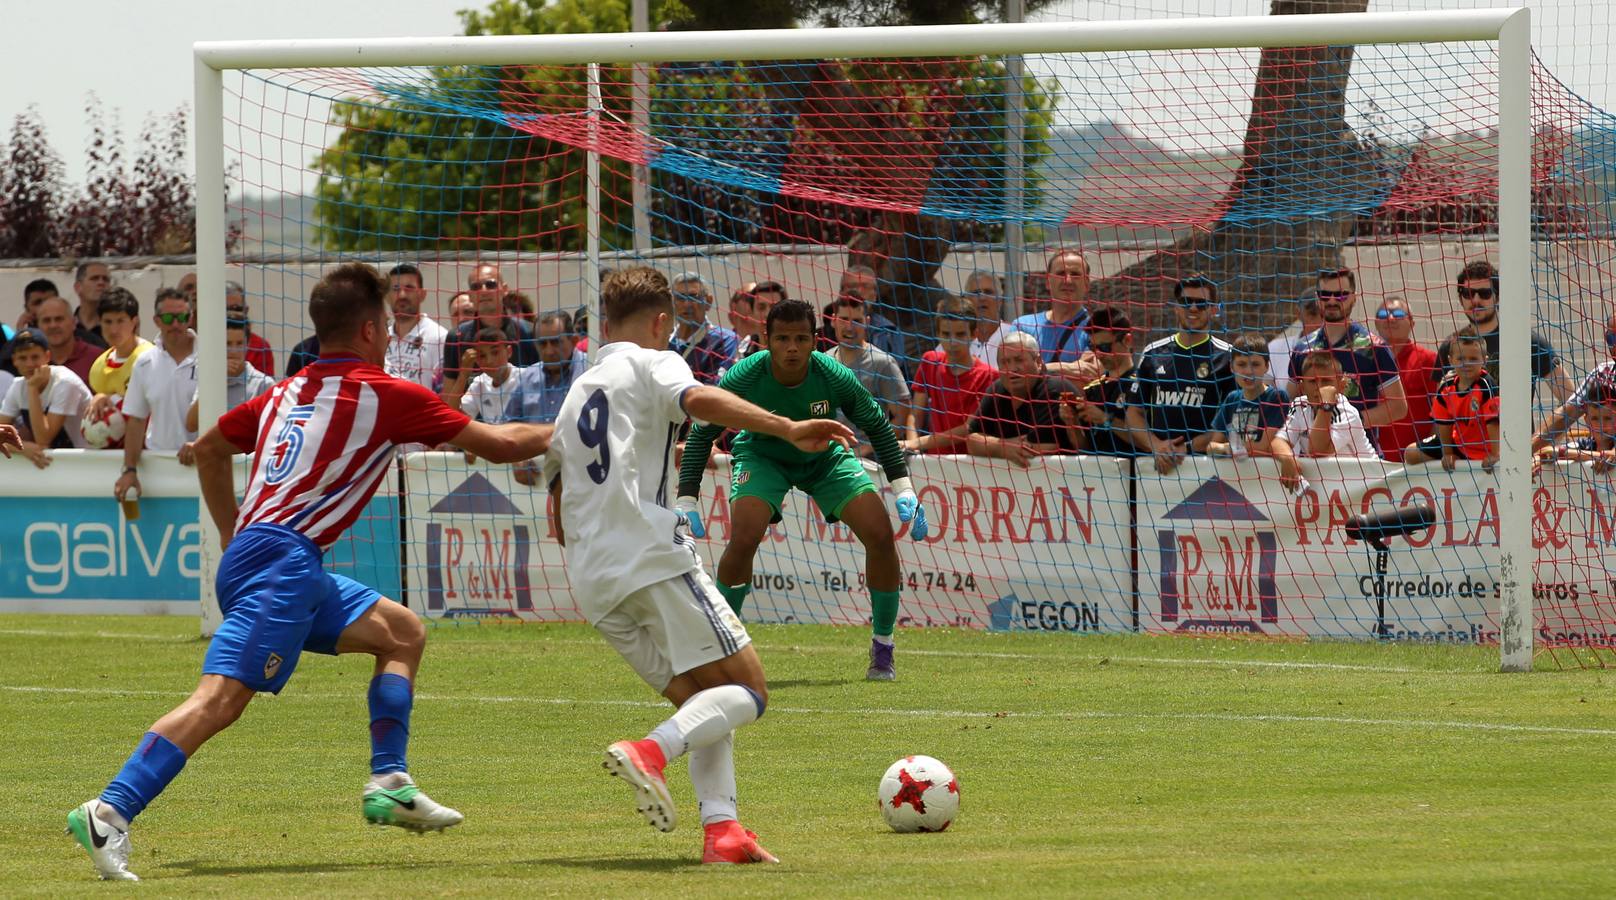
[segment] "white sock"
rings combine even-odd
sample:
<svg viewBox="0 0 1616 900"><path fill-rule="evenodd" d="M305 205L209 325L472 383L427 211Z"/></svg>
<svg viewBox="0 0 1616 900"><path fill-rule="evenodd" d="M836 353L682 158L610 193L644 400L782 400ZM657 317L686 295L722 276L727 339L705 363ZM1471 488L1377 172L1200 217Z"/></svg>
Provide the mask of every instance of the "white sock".
<svg viewBox="0 0 1616 900"><path fill-rule="evenodd" d="M894 645L894 640L892 635L872 635L873 640L874 642L890 646Z"/></svg>
<svg viewBox="0 0 1616 900"><path fill-rule="evenodd" d="M99 800L94 808L94 815L103 822L112 826L121 831L128 831L129 823L113 806Z"/></svg>
<svg viewBox="0 0 1616 900"><path fill-rule="evenodd" d="M741 685L729 684L701 691L693 696L670 718L656 728L648 737L659 744L668 762L689 751L714 742L737 729L756 720L759 712L752 692Z"/></svg>
<svg viewBox="0 0 1616 900"><path fill-rule="evenodd" d="M736 781L733 762L733 731L716 741L691 750L689 756L689 776L699 802L701 821L704 827L716 822L738 820L736 793Z"/></svg>

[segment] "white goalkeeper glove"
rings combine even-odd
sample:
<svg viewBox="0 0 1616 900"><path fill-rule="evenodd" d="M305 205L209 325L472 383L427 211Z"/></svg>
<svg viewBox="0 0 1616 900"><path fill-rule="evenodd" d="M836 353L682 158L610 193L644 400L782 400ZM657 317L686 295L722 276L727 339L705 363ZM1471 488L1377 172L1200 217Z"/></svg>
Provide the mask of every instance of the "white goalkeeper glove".
<svg viewBox="0 0 1616 900"><path fill-rule="evenodd" d="M676 498L675 512L688 526L692 535L697 538L706 538L706 530L699 511L699 499L694 496L682 495Z"/></svg>
<svg viewBox="0 0 1616 900"><path fill-rule="evenodd" d="M911 525L910 534L912 539L918 541L924 540L930 531L924 508L918 499L910 478L904 476L889 483L896 494L895 505L900 521Z"/></svg>

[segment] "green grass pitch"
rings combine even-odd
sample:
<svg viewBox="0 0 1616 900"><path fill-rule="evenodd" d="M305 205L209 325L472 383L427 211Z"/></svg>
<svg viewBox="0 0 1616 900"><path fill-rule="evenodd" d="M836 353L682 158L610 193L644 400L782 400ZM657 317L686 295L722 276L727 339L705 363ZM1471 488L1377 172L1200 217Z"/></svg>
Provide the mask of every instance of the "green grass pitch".
<svg viewBox="0 0 1616 900"><path fill-rule="evenodd" d="M1616 890L1616 691L1601 670L1497 675L1495 648L901 631L896 684L864 683L866 631L787 625L753 629L772 685L769 714L736 737L742 817L784 865L711 870L698 866L701 832L682 762L669 768L682 823L670 836L651 831L633 810L630 790L601 771L600 752L613 739L644 736L665 709L587 627L483 624L432 629L415 708L409 761L427 793L467 813L464 826L423 838L363 823L358 796L367 774L366 657L306 657L282 696L256 699L239 723L206 746L135 825L133 863L142 896L588 896L1285 895L1604 895ZM95 885L89 860L62 830L66 811L101 790L147 725L192 688L203 650L192 619L0 616L0 785L9 826L0 831L0 896L111 893L131 886ZM955 769L962 784L962 815L944 835L892 835L875 812L877 780L891 760L908 753L933 754Z"/></svg>

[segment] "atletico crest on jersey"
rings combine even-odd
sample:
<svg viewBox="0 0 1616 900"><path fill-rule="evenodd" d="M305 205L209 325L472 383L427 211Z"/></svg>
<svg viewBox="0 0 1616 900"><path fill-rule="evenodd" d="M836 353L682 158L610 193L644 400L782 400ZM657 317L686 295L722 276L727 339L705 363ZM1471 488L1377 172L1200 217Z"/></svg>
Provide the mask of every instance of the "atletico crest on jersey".
<svg viewBox="0 0 1616 900"><path fill-rule="evenodd" d="M811 402L810 410L810 414L816 416L824 416L829 414L829 400L819 400Z"/></svg>

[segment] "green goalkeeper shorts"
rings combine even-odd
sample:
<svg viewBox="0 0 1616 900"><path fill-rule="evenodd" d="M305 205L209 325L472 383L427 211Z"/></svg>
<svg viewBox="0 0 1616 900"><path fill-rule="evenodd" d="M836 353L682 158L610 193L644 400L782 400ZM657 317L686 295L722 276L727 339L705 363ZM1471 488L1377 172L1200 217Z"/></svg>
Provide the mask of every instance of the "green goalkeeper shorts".
<svg viewBox="0 0 1616 900"><path fill-rule="evenodd" d="M783 463L738 447L732 461L731 504L743 497L754 497L767 503L773 511L772 523L781 522L782 501L793 486L810 495L825 515L826 521L834 523L851 500L864 493L874 493L876 489L857 457L841 448L834 449L813 460L802 463Z"/></svg>

